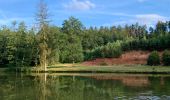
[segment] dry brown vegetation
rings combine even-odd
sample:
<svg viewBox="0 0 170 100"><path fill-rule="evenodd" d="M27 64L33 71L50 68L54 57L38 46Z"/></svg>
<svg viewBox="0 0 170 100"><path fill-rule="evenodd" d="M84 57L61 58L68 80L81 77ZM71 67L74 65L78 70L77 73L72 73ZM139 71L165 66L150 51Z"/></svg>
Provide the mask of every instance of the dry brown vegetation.
<svg viewBox="0 0 170 100"><path fill-rule="evenodd" d="M93 66L98 65L105 65L103 64L107 65L111 65L122 64L131 64L129 65L134 64L145 64L147 63L147 59L150 53L149 51L129 51L131 52L127 52L123 54L122 55L122 56L118 58L99 58L91 61L87 61L82 63L84 65L92 66L95 65ZM161 55L161 52L158 53Z"/></svg>

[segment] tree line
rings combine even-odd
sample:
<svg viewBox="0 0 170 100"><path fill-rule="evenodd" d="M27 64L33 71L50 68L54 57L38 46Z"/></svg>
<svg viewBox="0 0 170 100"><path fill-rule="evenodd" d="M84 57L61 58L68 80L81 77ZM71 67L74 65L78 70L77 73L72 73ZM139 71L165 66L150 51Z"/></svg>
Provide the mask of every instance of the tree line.
<svg viewBox="0 0 170 100"><path fill-rule="evenodd" d="M41 45L43 41L45 41L47 50L47 56L48 64L54 64L58 62L65 63L80 62L84 60L88 60L96 58L107 57L107 58L118 57L122 54L123 51L136 50L162 50L170 48L170 22L158 22L155 29L147 30L147 26L141 26L137 24L131 25L130 26L126 25L125 27L120 26L104 27L96 28L98 27L92 27L88 28L84 27L82 23L77 19L73 17L68 18L70 19L64 21L62 27L52 26L48 26L45 34L47 39L43 40L43 38L39 34L41 30L37 32L34 28L28 30L24 22L19 23L18 25L13 23L12 27L2 26L0 30L0 66L36 66L40 64L40 58L41 48L45 45Z"/></svg>
<svg viewBox="0 0 170 100"><path fill-rule="evenodd" d="M43 66L50 65L58 63L72 63L81 62L85 60L89 60L97 58L108 58L119 57L124 51L137 50L148 50L152 51L157 50L164 50L170 48L170 21L164 22L159 21L154 28L152 27L149 28L145 25L139 25L138 23L130 25L120 26L113 26L109 27L105 26L97 27L85 27L82 22L78 19L74 17L70 17L69 19L63 21L63 23L61 27L49 24L48 14L46 10L47 10L45 4L41 3L40 6L40 10L37 14L37 21L39 26L38 30L35 28L27 28L24 22L17 23L16 21L12 22L11 27L1 26L0 31L0 66L5 67L15 67L36 66L40 65Z"/></svg>

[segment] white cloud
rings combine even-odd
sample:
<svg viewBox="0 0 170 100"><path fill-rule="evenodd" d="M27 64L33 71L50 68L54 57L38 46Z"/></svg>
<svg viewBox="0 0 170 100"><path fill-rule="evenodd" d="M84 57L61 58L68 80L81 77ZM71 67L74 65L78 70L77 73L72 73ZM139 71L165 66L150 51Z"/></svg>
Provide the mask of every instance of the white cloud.
<svg viewBox="0 0 170 100"><path fill-rule="evenodd" d="M65 8L69 10L88 10L92 9L96 7L96 5L88 0L83 1L77 0L72 0L72 1L68 3L63 5L64 7Z"/></svg>
<svg viewBox="0 0 170 100"><path fill-rule="evenodd" d="M107 15L111 16L109 15L114 16L118 16L131 17L132 15L124 13L118 12L108 12L104 11L106 12L102 11L97 11L99 12L90 12L93 14L99 14L103 15Z"/></svg>
<svg viewBox="0 0 170 100"><path fill-rule="evenodd" d="M136 15L135 18L136 16L136 21L140 23L141 24L152 25L158 22L159 21L163 21L163 22L168 20L168 18L157 14L144 14L142 15Z"/></svg>
<svg viewBox="0 0 170 100"><path fill-rule="evenodd" d="M124 14L129 16L127 17L129 18L127 19L125 18L125 19L117 21L113 21L113 23L111 24L106 23L108 24L103 24L108 26L117 25L121 25L130 24L128 25L133 24L137 22L141 25L145 25L149 27L152 26L152 27L156 25L155 24L159 21L163 21L164 22L170 19L169 17L162 16L157 14L140 14L132 15ZM128 16L121 15L124 17L126 17Z"/></svg>

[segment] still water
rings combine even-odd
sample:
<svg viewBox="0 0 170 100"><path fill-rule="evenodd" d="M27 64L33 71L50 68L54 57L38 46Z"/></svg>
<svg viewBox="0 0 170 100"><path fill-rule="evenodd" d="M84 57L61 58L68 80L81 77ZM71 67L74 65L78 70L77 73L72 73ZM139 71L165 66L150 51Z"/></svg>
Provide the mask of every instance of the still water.
<svg viewBox="0 0 170 100"><path fill-rule="evenodd" d="M145 75L139 74L141 75L135 74L136 75L128 74L34 74L30 75L22 74L1 74L0 77L0 100L170 100L170 76L166 75Z"/></svg>

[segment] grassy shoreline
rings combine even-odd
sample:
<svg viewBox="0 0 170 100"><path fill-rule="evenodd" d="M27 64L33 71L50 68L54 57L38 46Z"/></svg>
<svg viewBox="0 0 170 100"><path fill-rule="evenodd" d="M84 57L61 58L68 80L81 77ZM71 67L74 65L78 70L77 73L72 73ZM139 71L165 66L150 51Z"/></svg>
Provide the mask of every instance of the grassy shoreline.
<svg viewBox="0 0 170 100"><path fill-rule="evenodd" d="M147 74L170 74L170 67L168 66L155 66L139 65L120 65L104 66L87 66L79 64L56 64L58 65L50 66L48 67L46 72L49 73L132 73L136 74L140 73ZM43 72L45 71L38 70L35 68L21 68L15 69L16 68L12 69L14 71L22 72L26 72L35 73L39 71L39 72ZM11 69L6 68L6 69L4 68L2 69L0 69L1 72L4 71L10 72L11 70Z"/></svg>
<svg viewBox="0 0 170 100"><path fill-rule="evenodd" d="M49 70L47 71L52 72L71 72L80 73L78 72L83 73L135 73L133 74L138 73L146 73L151 74L149 73L153 74L155 73L156 74L158 73L163 74L170 74L170 67L166 66L168 67L160 66L154 66L138 65L120 65L104 66L84 66L78 65L75 65L71 66L57 66L57 69L55 66L47 69Z"/></svg>

